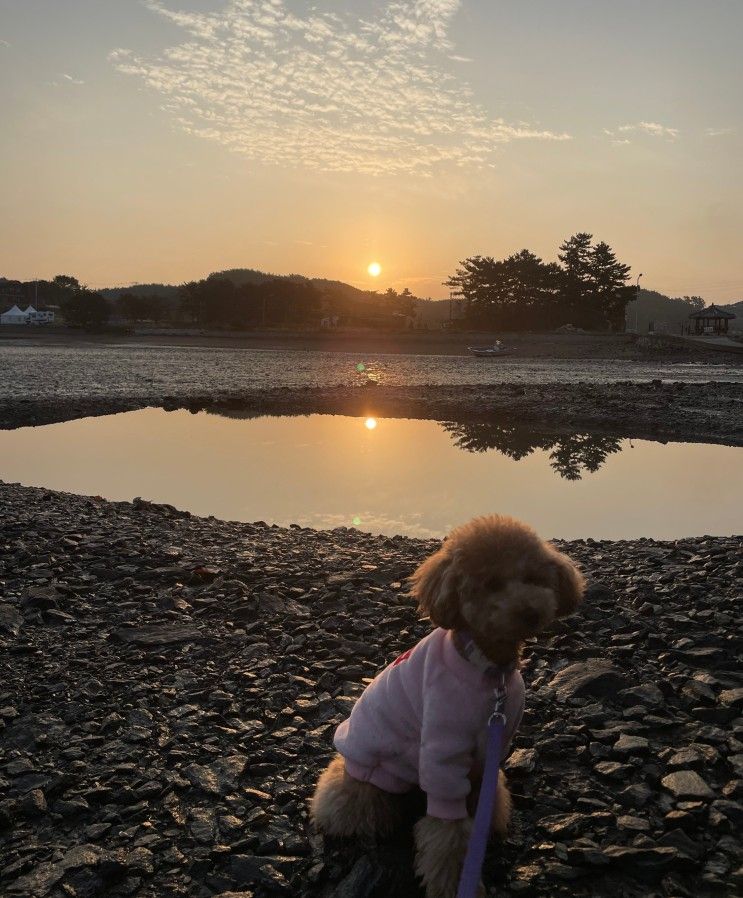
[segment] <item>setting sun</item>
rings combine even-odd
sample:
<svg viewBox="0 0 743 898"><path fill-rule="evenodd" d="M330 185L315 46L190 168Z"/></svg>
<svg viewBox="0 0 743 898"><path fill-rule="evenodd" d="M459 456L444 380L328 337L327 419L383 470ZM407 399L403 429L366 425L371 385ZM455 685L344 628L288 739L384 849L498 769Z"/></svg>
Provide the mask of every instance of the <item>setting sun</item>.
<svg viewBox="0 0 743 898"><path fill-rule="evenodd" d="M370 430L374 430L377 426L377 421L374 417L370 417L365 420L365 427Z"/></svg>
<svg viewBox="0 0 743 898"><path fill-rule="evenodd" d="M367 270L370 276L375 277L379 276L381 272L381 267L380 263L376 262L371 262L368 266Z"/></svg>

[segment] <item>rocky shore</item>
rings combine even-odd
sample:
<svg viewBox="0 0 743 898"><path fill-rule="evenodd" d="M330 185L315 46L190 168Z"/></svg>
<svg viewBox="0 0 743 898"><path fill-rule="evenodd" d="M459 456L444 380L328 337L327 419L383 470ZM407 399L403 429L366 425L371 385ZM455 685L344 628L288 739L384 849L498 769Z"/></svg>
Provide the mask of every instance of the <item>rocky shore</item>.
<svg viewBox="0 0 743 898"><path fill-rule="evenodd" d="M405 578L435 544L401 537L381 538L345 529L324 532L204 519L148 502L114 503L0 483L0 893L12 896L276 896L340 898L408 898L417 894L410 872L410 846L404 837L383 846L325 844L309 831L306 805L318 772L330 756L331 736L366 679L428 631L405 596ZM574 541L560 546L583 564L590 583L584 607L526 651L527 712L508 765L516 804L514 829L506 844L490 851L485 878L498 896L730 896L743 893L743 685L740 592L743 569L740 538L703 538L668 543ZM690 413L708 414L708 403L684 390L650 387L637 392L639 421L678 396ZM721 389L719 410L734 401ZM523 411L530 398L513 396ZM598 394L582 403L597 408Z"/></svg>
<svg viewBox="0 0 743 898"><path fill-rule="evenodd" d="M52 423L83 417L118 413L153 406L172 410L184 408L237 416L280 415L323 413L368 416L416 418L538 427L558 433L582 431L624 438L703 441L743 445L743 389L739 383L667 383L657 380L649 382L516 384L432 386L392 386L382 385L315 387L282 387L263 389L221 389L204 392L191 388L171 393L164 384L125 395L62 392L0 399L0 429Z"/></svg>

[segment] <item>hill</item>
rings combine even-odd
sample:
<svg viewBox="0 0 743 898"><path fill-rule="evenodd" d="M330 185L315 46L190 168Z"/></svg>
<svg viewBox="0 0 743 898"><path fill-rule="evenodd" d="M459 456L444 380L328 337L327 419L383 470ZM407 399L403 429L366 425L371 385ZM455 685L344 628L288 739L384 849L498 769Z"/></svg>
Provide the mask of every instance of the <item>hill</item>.
<svg viewBox="0 0 743 898"><path fill-rule="evenodd" d="M656 291L641 289L639 298L628 305L626 315L627 329L644 333L648 331L651 323L656 331L671 333L680 333L681 325L688 323L689 313L709 305L709 302L698 296L689 296L672 298ZM738 329L743 328L743 300L733 304L717 304L736 314Z"/></svg>

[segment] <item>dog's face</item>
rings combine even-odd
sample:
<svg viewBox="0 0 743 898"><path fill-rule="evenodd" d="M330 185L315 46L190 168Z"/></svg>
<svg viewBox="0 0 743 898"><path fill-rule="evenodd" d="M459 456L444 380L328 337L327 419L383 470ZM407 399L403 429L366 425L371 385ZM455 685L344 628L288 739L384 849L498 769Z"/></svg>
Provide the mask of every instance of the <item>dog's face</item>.
<svg viewBox="0 0 743 898"><path fill-rule="evenodd" d="M583 577L569 558L539 538L531 528L510 517L495 515L475 519L452 532L439 551L422 563L412 578L413 592L421 610L428 614L434 624L447 629L469 629L485 651L491 645L516 645L545 629L555 618L569 615L581 601L584 587Z"/></svg>

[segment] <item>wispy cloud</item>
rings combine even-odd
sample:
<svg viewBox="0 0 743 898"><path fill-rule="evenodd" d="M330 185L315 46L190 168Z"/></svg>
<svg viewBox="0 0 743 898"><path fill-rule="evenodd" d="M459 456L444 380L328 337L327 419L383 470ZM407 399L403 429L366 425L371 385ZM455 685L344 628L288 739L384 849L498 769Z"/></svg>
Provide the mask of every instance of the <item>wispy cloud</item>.
<svg viewBox="0 0 743 898"><path fill-rule="evenodd" d="M674 140L681 134L678 129L669 127L655 122L648 122L642 121L634 124L626 124L619 126L614 130L604 129L604 133L616 144L629 144L631 141L627 135L632 134L643 134L658 138L664 138L670 140Z"/></svg>
<svg viewBox="0 0 743 898"><path fill-rule="evenodd" d="M1 39L0 40L0 47L4 47L7 48L11 47L11 45L8 41Z"/></svg>
<svg viewBox="0 0 743 898"><path fill-rule="evenodd" d="M185 31L184 42L166 50L157 58L144 58L123 48L110 55L120 72L137 76L165 97L165 107L185 131L219 142L254 159L275 164L303 165L318 169L382 174L413 173L429 176L445 165L463 166L488 164L498 146L518 139L567 140L569 136L492 117L474 97L470 87L449 71L452 47L448 27L462 0L391 0L375 21L311 9L301 17L282 0L230 0L219 13L176 12L158 0L142 0L145 6Z"/></svg>
<svg viewBox="0 0 743 898"><path fill-rule="evenodd" d="M705 135L709 137L713 137L726 136L734 133L735 129L730 127L724 127L720 128L709 128L705 129Z"/></svg>
<svg viewBox="0 0 743 898"><path fill-rule="evenodd" d="M66 73L62 73L60 77L69 83L76 85L82 85L86 82L84 80L78 79Z"/></svg>

